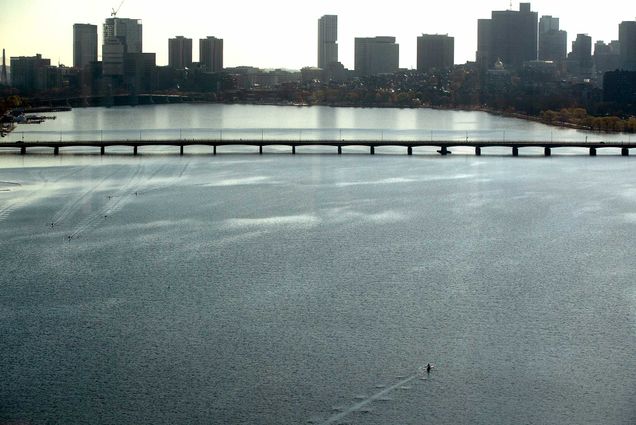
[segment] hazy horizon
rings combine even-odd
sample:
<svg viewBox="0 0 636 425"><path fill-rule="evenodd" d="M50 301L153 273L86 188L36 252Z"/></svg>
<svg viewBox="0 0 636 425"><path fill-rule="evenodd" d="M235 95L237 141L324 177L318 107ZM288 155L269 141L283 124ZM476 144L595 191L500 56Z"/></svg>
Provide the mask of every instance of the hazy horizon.
<svg viewBox="0 0 636 425"><path fill-rule="evenodd" d="M387 14L385 3L325 0L319 3L298 5L290 0L275 0L266 4L252 1L211 6L190 0L179 1L179 7L160 7L146 0L125 0L118 17L140 19L143 23L143 51L157 54L157 66L167 65L168 39L180 35L193 39L193 59L198 61L198 39L213 36L224 38L224 66L229 67L247 65L265 68L280 68L299 69L305 66L316 66L317 20L326 13L339 15L339 59L348 68L353 69L354 38L382 35L395 36L400 46L400 67L416 68L416 38L423 33L449 34L455 38L455 64L474 60L477 47L477 19L490 17L491 11L510 9L510 2L500 0L488 0L480 2L450 1L437 5L414 7L413 2L398 0L391 3L394 12ZM77 0L61 0L56 2L5 0L0 22L0 48L5 48L7 56L31 56L40 53L54 64L72 65L73 23L87 23L97 25L100 45L102 24L119 5L121 0L84 2ZM568 31L568 50L577 33L587 33L595 41L618 39L619 22L636 19L627 1L608 0L602 9L585 7L572 0L566 0L555 4L547 0L532 1L532 10L539 14L560 17L561 29ZM518 10L519 2L514 2L511 9ZM449 16L460 10L461 16Z"/></svg>

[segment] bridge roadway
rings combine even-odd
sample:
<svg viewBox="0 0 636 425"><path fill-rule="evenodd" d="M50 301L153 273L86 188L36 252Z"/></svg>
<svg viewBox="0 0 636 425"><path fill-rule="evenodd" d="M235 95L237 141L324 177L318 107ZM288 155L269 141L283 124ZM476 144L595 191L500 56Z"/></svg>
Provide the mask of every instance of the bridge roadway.
<svg viewBox="0 0 636 425"><path fill-rule="evenodd" d="M54 155L58 155L61 148L92 147L99 148L102 155L106 153L106 147L123 146L131 147L134 155L138 155L138 148L148 146L171 146L178 147L180 155L184 155L184 148L188 146L209 146L213 148L213 154L217 154L217 148L223 146L250 146L257 147L259 153L263 155L263 148L267 146L290 146L292 155L296 153L296 147L319 146L329 146L337 148L337 153L342 154L342 147L359 146L368 147L371 155L375 154L375 149L379 147L405 147L407 155L412 155L415 147L438 147L437 152L441 155L447 155L451 153L450 148L457 147L471 147L475 149L475 155L480 156L483 148L492 147L510 147L513 156L518 156L520 148L543 148L545 156L550 156L554 148L580 148L589 149L590 156L595 156L598 149L613 148L621 149L621 156L629 156L631 149L636 148L636 142L575 142L553 141L462 141L440 140L427 141L369 140L311 140L301 141L250 139L240 140L195 140L176 139L172 140L112 140L70 141L0 142L0 148L17 148L23 156L29 148L52 148Z"/></svg>

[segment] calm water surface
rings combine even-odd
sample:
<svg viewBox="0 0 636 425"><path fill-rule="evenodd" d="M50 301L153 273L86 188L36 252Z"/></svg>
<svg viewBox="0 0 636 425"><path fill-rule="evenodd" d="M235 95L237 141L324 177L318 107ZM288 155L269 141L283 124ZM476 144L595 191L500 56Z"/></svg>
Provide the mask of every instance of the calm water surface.
<svg viewBox="0 0 636 425"><path fill-rule="evenodd" d="M152 148L135 158L123 147L120 154L66 153L59 155L0 153L0 424L211 424L636 424L636 271L632 258L636 248L636 183L632 158L560 154L551 158L459 155L445 158L421 154L410 157L389 148L384 155L336 155L328 150L295 155L227 153L213 157L195 149L183 157ZM421 111L176 106L76 110L31 131L168 128L176 124L201 128L305 128L430 128L429 114L451 123L441 130L504 128L535 136L547 127L480 114ZM430 362L436 365L429 375L420 369ZM577 138L586 134L560 129Z"/></svg>
<svg viewBox="0 0 636 425"><path fill-rule="evenodd" d="M442 111L423 109L395 109L257 106L247 105L184 104L172 105L107 108L86 108L55 114L57 120L49 120L40 125L22 125L5 140L15 141L62 140L105 140L212 139L279 138L283 140L390 140L436 140L473 141L477 140L498 141L512 140L533 141L551 140L569 142L599 141L630 142L632 137L626 134L604 134L552 127L523 120L504 118L480 112ZM486 149L484 153L509 153L509 150ZM435 149L420 148L415 151L434 153ZM474 152L461 148L459 152ZM530 148L522 151L533 152Z"/></svg>

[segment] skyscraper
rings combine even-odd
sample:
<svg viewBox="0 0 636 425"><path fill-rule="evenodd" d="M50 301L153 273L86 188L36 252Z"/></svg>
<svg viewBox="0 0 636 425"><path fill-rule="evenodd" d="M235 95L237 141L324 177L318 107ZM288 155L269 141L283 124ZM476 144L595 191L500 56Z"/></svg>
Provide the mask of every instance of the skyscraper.
<svg viewBox="0 0 636 425"><path fill-rule="evenodd" d="M200 39L199 46L200 59L199 60L201 66L205 67L208 72L219 72L223 70L223 40L209 35L206 39Z"/></svg>
<svg viewBox="0 0 636 425"><path fill-rule="evenodd" d="M103 73L106 76L123 76L124 72L124 58L126 53L142 53L142 25L140 20L135 19L119 18L114 17L106 19L103 28L103 40L102 51Z"/></svg>
<svg viewBox="0 0 636 425"><path fill-rule="evenodd" d="M619 26L620 57L620 65L622 70L631 71L636 71L636 21L624 21Z"/></svg>
<svg viewBox="0 0 636 425"><path fill-rule="evenodd" d="M478 48L477 59L489 68L493 66L495 62L501 60L506 68L520 69L524 62L537 60L538 18L537 12L531 12L531 3L520 3L520 11L493 11L490 20L480 20L478 24Z"/></svg>
<svg viewBox="0 0 636 425"><path fill-rule="evenodd" d="M177 36L178 37L169 40L169 66L176 69L182 69L192 67L192 39L186 38L182 36Z"/></svg>
<svg viewBox="0 0 636 425"><path fill-rule="evenodd" d="M599 40L595 43L594 50L594 65L598 74L602 74L606 72L616 70L620 68L620 44L618 40L614 40L607 44L603 40Z"/></svg>
<svg viewBox="0 0 636 425"><path fill-rule="evenodd" d="M421 72L427 72L433 69L446 69L454 66L454 38L447 35L430 35L424 34L417 39L417 70Z"/></svg>
<svg viewBox="0 0 636 425"><path fill-rule="evenodd" d="M492 19L478 19L478 31L477 44L476 61L482 70L486 70L494 66L494 62L490 64L490 59L492 55Z"/></svg>
<svg viewBox="0 0 636 425"><path fill-rule="evenodd" d="M338 36L338 30L337 26L338 18L336 15L325 15L318 20L318 68L326 69L330 64L338 62L338 46L337 42Z"/></svg>
<svg viewBox="0 0 636 425"><path fill-rule="evenodd" d="M124 59L126 52L126 46L121 40L115 37L110 37L103 40L102 51L102 72L104 76L123 76L124 72Z"/></svg>
<svg viewBox="0 0 636 425"><path fill-rule="evenodd" d="M559 29L559 19L551 16L542 16L539 22L539 60L546 61L562 62L566 59L567 53L567 32Z"/></svg>
<svg viewBox="0 0 636 425"><path fill-rule="evenodd" d="M540 18L539 24L539 33L548 33L554 31L559 31L560 27L560 19L556 17L553 17L549 15L545 15Z"/></svg>
<svg viewBox="0 0 636 425"><path fill-rule="evenodd" d="M97 25L85 24L73 24L73 66L76 68L82 68L92 62L96 62L98 49Z"/></svg>
<svg viewBox="0 0 636 425"><path fill-rule="evenodd" d="M0 74L0 84L7 85L9 84L8 77L7 78L6 59L6 53L4 48L3 47L2 54L2 68Z"/></svg>
<svg viewBox="0 0 636 425"><path fill-rule="evenodd" d="M363 38L355 38L355 72L360 76L368 76L382 74L389 74L397 72L399 65L399 45L395 43L395 37L385 37Z"/></svg>
<svg viewBox="0 0 636 425"><path fill-rule="evenodd" d="M136 19L120 18L115 17L106 19L103 30L103 39L114 38L119 38L126 47L126 53L142 53L142 25L141 20Z"/></svg>
<svg viewBox="0 0 636 425"><path fill-rule="evenodd" d="M581 70L591 70L593 65L592 58L592 41L591 37L586 34L578 34L576 40L572 42L572 50L568 58L569 60L576 61Z"/></svg>

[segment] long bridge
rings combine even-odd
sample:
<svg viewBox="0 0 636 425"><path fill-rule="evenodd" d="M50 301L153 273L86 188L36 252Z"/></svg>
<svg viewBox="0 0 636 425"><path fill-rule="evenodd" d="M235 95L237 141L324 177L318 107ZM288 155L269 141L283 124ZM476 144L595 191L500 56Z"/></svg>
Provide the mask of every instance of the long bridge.
<svg viewBox="0 0 636 425"><path fill-rule="evenodd" d="M437 152L443 156L452 153L450 148L463 147L473 148L475 155L480 156L483 148L496 147L510 148L512 156L518 156L521 148L542 148L545 156L551 156L553 149L562 148L582 148L588 150L590 156L596 156L598 150L612 148L620 150L622 156L630 156L630 149L636 148L636 142L597 141L593 142L543 141L468 141L446 140L415 141L393 140L306 140L255 139L251 138L234 140L204 139L187 140L183 139L163 140L97 140L75 141L22 141L0 142L0 148L12 148L24 156L31 148L50 148L53 155L59 155L61 149L65 148L92 147L99 149L101 155L106 154L106 149L110 147L130 147L134 155L138 155L139 148L152 146L161 147L175 147L182 156L187 146L207 146L212 148L212 154L216 156L218 147L235 146L243 146L254 147L256 152L263 154L263 147L280 146L286 146L290 148L291 154L296 154L296 149L300 147L307 147L326 146L335 148L338 154L342 154L343 147L367 147L371 155L375 154L376 148L385 147L403 147L407 155L413 155L414 148L427 147L438 148Z"/></svg>

